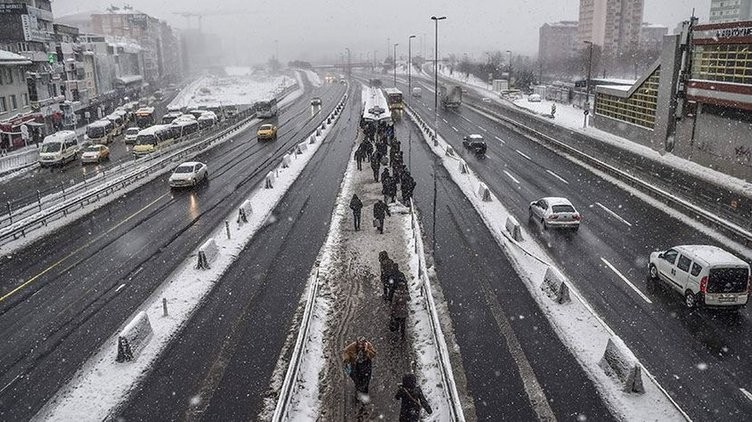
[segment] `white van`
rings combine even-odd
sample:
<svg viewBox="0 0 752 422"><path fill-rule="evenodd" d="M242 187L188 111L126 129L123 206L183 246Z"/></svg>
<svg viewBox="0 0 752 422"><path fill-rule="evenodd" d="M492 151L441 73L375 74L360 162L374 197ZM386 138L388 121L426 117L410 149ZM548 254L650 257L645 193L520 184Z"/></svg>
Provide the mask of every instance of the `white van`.
<svg viewBox="0 0 752 422"><path fill-rule="evenodd" d="M420 98L422 95L422 89L419 87L413 87L412 90L412 96L418 98Z"/></svg>
<svg viewBox="0 0 752 422"><path fill-rule="evenodd" d="M79 149L78 139L75 132L70 130L63 130L50 135L46 136L41 144L39 156L39 162L42 167L58 165L62 165L70 161L74 161L77 157Z"/></svg>
<svg viewBox="0 0 752 422"><path fill-rule="evenodd" d="M105 145L109 144L112 140L115 127L111 120L104 118L91 123L86 128L85 139L92 142L94 144L101 144Z"/></svg>
<svg viewBox="0 0 752 422"><path fill-rule="evenodd" d="M648 281L649 285L661 280L684 296L685 304L689 309L701 306L730 309L737 309L746 305L749 300L750 292L750 266L744 261L719 247L707 245L684 245L674 247L662 252L653 252L650 256Z"/></svg>

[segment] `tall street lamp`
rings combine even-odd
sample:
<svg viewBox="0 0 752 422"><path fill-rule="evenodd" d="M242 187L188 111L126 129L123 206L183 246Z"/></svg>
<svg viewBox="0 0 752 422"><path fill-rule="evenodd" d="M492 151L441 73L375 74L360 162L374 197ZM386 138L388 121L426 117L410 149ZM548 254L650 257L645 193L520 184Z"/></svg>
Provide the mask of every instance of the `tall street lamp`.
<svg viewBox="0 0 752 422"><path fill-rule="evenodd" d="M393 82L395 89L396 87L396 71L397 67L396 60L396 49L399 44L397 43L396 42L393 46L394 53L393 54L393 63L392 63L394 68L393 73Z"/></svg>
<svg viewBox="0 0 752 422"><path fill-rule="evenodd" d="M590 111L590 102L589 104L590 97L591 75L592 65L593 43L590 41L585 41L583 42L589 46L589 51L588 68L586 84L586 100L584 106L584 119L583 128L587 127L588 115Z"/></svg>
<svg viewBox="0 0 752 422"><path fill-rule="evenodd" d="M349 48L345 48L345 49L347 53L347 59L346 76L348 80L351 78L351 52Z"/></svg>
<svg viewBox="0 0 752 422"><path fill-rule="evenodd" d="M436 17L438 16L431 16L431 18L435 23L435 41L434 64L434 142L434 146L438 146L438 139L437 135L438 127L438 42L438 24L440 20L446 19L446 16ZM434 154L433 165L433 198L432 221L432 253L436 255L436 219L437 197L437 173L438 167L436 158L436 154Z"/></svg>
<svg viewBox="0 0 752 422"><path fill-rule="evenodd" d="M411 59L411 42L413 38L416 38L416 35L410 35L408 39L408 91L407 95L408 97L412 95L411 84L411 66L412 68Z"/></svg>
<svg viewBox="0 0 752 422"><path fill-rule="evenodd" d="M507 89L511 90L512 72L512 54L511 50L506 50L506 54L507 53L509 57L508 74L508 85Z"/></svg>

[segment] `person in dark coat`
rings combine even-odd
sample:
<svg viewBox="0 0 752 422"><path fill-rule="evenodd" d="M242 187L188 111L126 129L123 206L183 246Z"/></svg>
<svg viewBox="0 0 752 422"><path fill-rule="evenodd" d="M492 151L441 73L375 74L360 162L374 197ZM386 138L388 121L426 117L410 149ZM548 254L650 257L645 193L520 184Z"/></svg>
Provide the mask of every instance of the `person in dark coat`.
<svg viewBox="0 0 752 422"><path fill-rule="evenodd" d="M357 164L357 170L362 170L363 152L361 147L359 146L356 150L354 156L355 159Z"/></svg>
<svg viewBox="0 0 752 422"><path fill-rule="evenodd" d="M377 151L373 153L370 161L371 167L373 171L375 182L379 182L379 173L381 162L380 164L381 158L381 154Z"/></svg>
<svg viewBox="0 0 752 422"><path fill-rule="evenodd" d="M356 231L360 231L361 219L361 210L363 206L362 202L355 193L353 194L349 206L352 210L354 218L354 228Z"/></svg>
<svg viewBox="0 0 752 422"><path fill-rule="evenodd" d="M408 171L405 171L402 176L402 180L401 187L403 202L407 205L412 197L412 196L416 183L411 175Z"/></svg>
<svg viewBox="0 0 752 422"><path fill-rule="evenodd" d="M349 374L355 385L356 392L360 394L368 394L369 387L372 371L372 359L376 356L376 352L371 343L361 336L354 342L349 344L343 351L343 362Z"/></svg>
<svg viewBox="0 0 752 422"><path fill-rule="evenodd" d="M374 204L373 211L373 216L377 221L378 225L378 229L381 234L383 234L384 224L384 220L387 215L391 216L389 209L386 203L380 200L379 200Z"/></svg>
<svg viewBox="0 0 752 422"><path fill-rule="evenodd" d="M397 191L397 182L398 180L396 176L394 177L389 177L386 184L386 190L385 197L389 198L389 203L394 203Z"/></svg>
<svg viewBox="0 0 752 422"><path fill-rule="evenodd" d="M381 251L379 254L379 259L381 274L380 276L383 287L383 300L388 300L389 287L389 283L391 278L393 267L394 262L390 259L386 251Z"/></svg>
<svg viewBox="0 0 752 422"><path fill-rule="evenodd" d="M423 393L421 388L417 384L417 380L414 374L410 373L403 376L402 384L398 388L395 398L397 400L401 400L401 404L399 422L419 422L421 410L425 409L428 414L432 414L432 410Z"/></svg>
<svg viewBox="0 0 752 422"><path fill-rule="evenodd" d="M400 334L401 340L405 340L406 320L408 313L408 303L410 298L408 289L406 284L398 284L394 291L391 310L391 317L397 327L396 332Z"/></svg>
<svg viewBox="0 0 752 422"><path fill-rule="evenodd" d="M396 289L402 287L407 288L407 280L405 274L399 270L399 266L396 262L393 264L392 271L390 277L389 283L388 300L391 302L393 299L394 293Z"/></svg>
<svg viewBox="0 0 752 422"><path fill-rule="evenodd" d="M384 202L388 203L388 194L390 191L390 182L391 176L389 171L388 168L384 168L384 169L381 175L382 191L383 196L384 194Z"/></svg>
<svg viewBox="0 0 752 422"><path fill-rule="evenodd" d="M371 159L371 157L373 153L373 146L371 142L367 140L364 140L361 145L363 146L363 150L365 153L365 157L369 162Z"/></svg>

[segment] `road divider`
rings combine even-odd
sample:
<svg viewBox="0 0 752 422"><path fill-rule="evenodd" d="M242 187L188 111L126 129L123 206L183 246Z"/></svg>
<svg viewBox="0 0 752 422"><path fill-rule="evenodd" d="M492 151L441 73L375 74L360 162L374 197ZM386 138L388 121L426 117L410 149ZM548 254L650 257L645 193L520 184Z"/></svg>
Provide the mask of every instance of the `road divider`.
<svg viewBox="0 0 752 422"><path fill-rule="evenodd" d="M620 338L614 336L609 339L605 349L603 357L600 363L602 368L607 372L616 377L624 383L624 392L631 393L645 394L642 378L642 368L632 353L626 346Z"/></svg>
<svg viewBox="0 0 752 422"><path fill-rule="evenodd" d="M452 180L470 201L501 248L507 256L531 295L551 323L562 342L572 353L585 371L617 419L675 421L691 420L643 365L636 359L629 361L640 366L640 374L645 394L629 394L624 391L626 381L603 369L601 364L604 354L603 349L610 339L619 338L577 290L572 282L554 266L545 247L537 243L534 237L526 233L526 228L520 226L521 240L515 239L499 221L505 221L511 214L492 192L488 191L490 201L483 200L482 187L488 189L472 169L467 173L462 172L462 166L448 165L456 160L445 155L446 141L428 126L419 115L407 106L405 113L420 129L424 139L446 170ZM634 356L624 344L628 356ZM519 183L511 174L507 174L513 181ZM636 380L632 385L633 389L638 389Z"/></svg>
<svg viewBox="0 0 752 422"><path fill-rule="evenodd" d="M516 218L511 215L507 217L505 227L507 231L514 240L519 242L523 240L521 229L520 225Z"/></svg>
<svg viewBox="0 0 752 422"><path fill-rule="evenodd" d="M248 218L252 213L253 208L250 200L246 200L239 208L238 217L237 221L238 225L241 225L248 222Z"/></svg>
<svg viewBox="0 0 752 422"><path fill-rule="evenodd" d="M127 366L115 367L116 363L106 357L111 355L119 333L108 339L94 355L74 375L69 383L59 391L35 416L34 420L104 420L111 416L112 412L128 399L128 395L136 390L137 384L150 371L170 342L176 339L190 318L255 234L269 222L273 211L312 158L329 130L321 138L287 169L278 168L269 174L278 174L275 189L265 189L263 180L243 203L250 202L256 208L254 213L246 215L247 223L237 228L238 233L230 239L223 237L227 227L224 222L234 217L236 210L232 211L207 239L214 239L216 246L223 253L218 253L212 262L211 269L201 270L196 269L196 262L200 247L196 249L165 281L144 303L136 313L143 312L149 316L155 336L141 349L139 358ZM163 317L163 298L168 299L171 304L169 317ZM274 159L278 166L282 158L278 156ZM198 397L203 401L209 401L212 397ZM349 97L344 93L342 103ZM307 139L307 134L300 139Z"/></svg>
<svg viewBox="0 0 752 422"><path fill-rule="evenodd" d="M459 162L459 166L458 166L460 173L464 174L468 174L469 172L468 166L467 165L465 161L460 159Z"/></svg>
<svg viewBox="0 0 752 422"><path fill-rule="evenodd" d="M455 156L455 154L454 149L450 146L446 146L446 155L449 156Z"/></svg>
<svg viewBox="0 0 752 422"><path fill-rule="evenodd" d="M117 337L117 351L116 362L120 363L125 362L129 362L137 359L140 353L146 346L153 335L153 330L147 314L143 311L136 314L132 319L121 331Z"/></svg>
<svg viewBox="0 0 752 422"><path fill-rule="evenodd" d="M211 269L210 265L214 262L218 255L219 251L215 238L210 238L202 244L198 251L198 260L196 268L199 269Z"/></svg>
<svg viewBox="0 0 752 422"><path fill-rule="evenodd" d="M477 190L478 196L482 201L487 202L491 201L491 194L489 189L485 183L481 182L480 182Z"/></svg>

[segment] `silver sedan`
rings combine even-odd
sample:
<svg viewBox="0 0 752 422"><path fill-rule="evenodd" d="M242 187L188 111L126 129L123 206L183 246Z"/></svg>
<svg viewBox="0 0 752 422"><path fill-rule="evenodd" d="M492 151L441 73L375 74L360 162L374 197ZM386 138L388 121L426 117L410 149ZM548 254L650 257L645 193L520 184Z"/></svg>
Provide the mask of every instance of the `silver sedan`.
<svg viewBox="0 0 752 422"><path fill-rule="evenodd" d="M530 203L529 210L529 217L531 221L539 222L545 231L549 228L558 228L578 230L582 218L568 199L559 197L546 197Z"/></svg>

